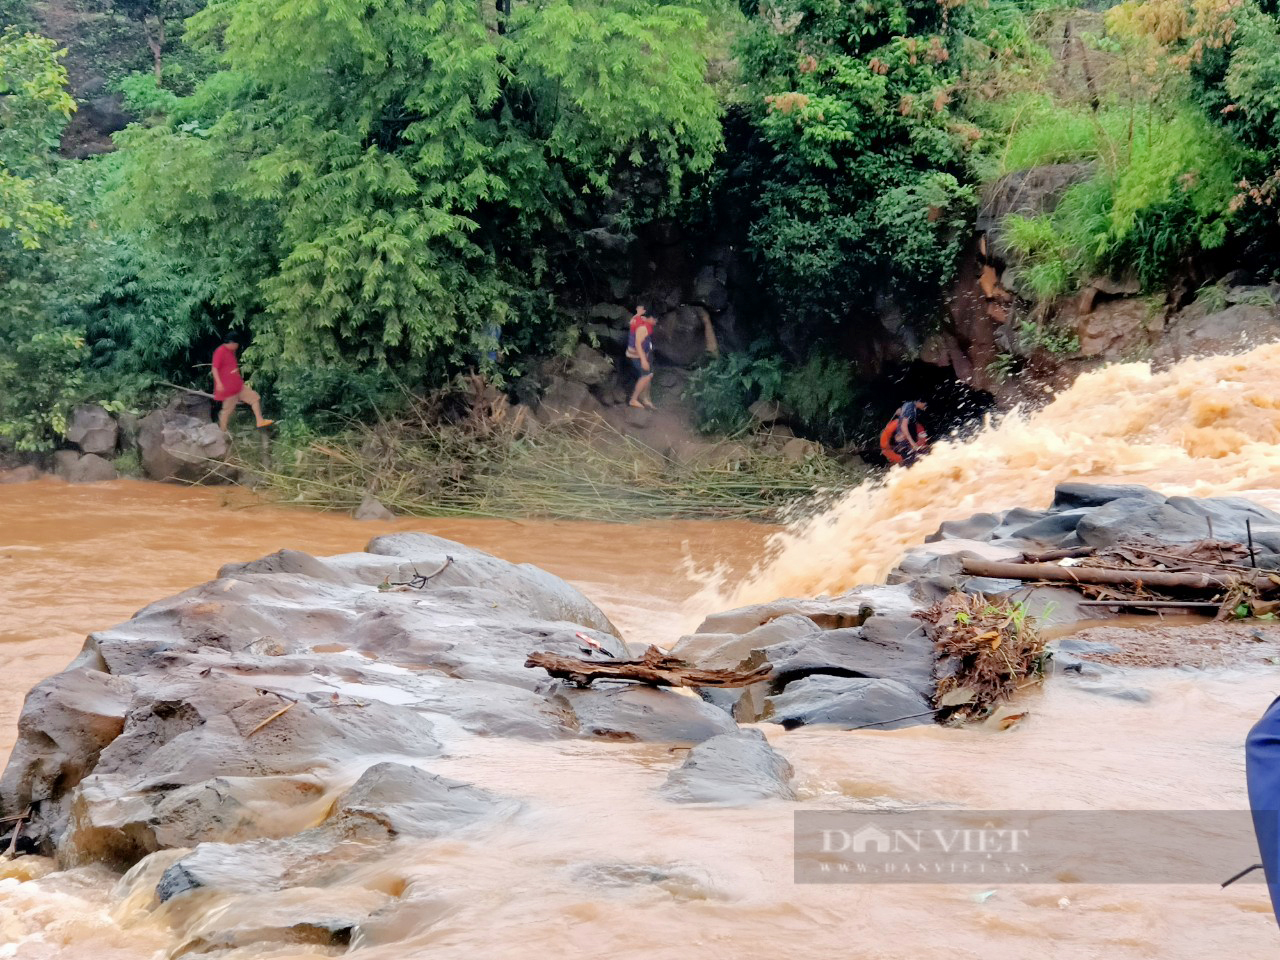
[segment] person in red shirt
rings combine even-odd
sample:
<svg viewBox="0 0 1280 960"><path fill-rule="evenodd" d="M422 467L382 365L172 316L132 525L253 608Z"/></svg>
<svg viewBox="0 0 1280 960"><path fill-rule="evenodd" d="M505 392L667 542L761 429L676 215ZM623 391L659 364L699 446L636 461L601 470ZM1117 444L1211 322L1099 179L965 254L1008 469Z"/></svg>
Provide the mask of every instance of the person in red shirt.
<svg viewBox="0 0 1280 960"><path fill-rule="evenodd" d="M626 354L635 371L637 380L629 402L631 407L655 409L651 395L654 371L653 364L653 333L655 325L655 318L647 314L645 306L639 305L630 323L628 342Z"/></svg>
<svg viewBox="0 0 1280 960"><path fill-rule="evenodd" d="M214 385L214 400L223 404L218 420L220 428L227 433L232 414L240 401L248 404L255 416L257 428L269 427L274 421L263 417L260 406L260 395L245 383L240 373L236 357L240 345L234 340L228 339L213 353L212 366Z"/></svg>

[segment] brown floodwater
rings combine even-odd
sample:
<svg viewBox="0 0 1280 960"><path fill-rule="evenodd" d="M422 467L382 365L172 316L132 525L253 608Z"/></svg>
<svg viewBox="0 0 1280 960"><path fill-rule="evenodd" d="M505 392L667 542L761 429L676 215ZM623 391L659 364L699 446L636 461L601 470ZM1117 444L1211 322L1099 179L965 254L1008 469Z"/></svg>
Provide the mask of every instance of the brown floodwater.
<svg viewBox="0 0 1280 960"><path fill-rule="evenodd" d="M1243 809L1246 805L1242 743L1247 730L1277 691L1275 670L1253 664L1145 671L1134 681L1151 693L1147 703L1104 698L1059 681L1023 696L1027 717L1011 729L918 727L891 732L761 728L795 768L800 803L767 802L739 808L679 807L661 800L656 790L683 755L655 745L584 742L531 743L475 737L425 766L524 802L522 813L495 829L397 848L396 859L362 867L331 888L297 891L299 901L375 902L394 892L402 908L351 948L370 960L512 958L861 958L867 960L1025 960L1029 957L1188 960L1274 957L1280 942L1262 886L1016 885L800 885L793 883L792 818L796 809L868 809L941 806L980 809ZM1274 505L1280 498L1280 403L1267 374L1280 363L1280 347L1263 347L1244 357L1188 362L1162 375L1126 365L1084 378L1045 409L1025 419L1010 418L970 442L944 445L923 463L877 487L859 488L817 521L779 533L759 526L717 523L592 524L466 520L406 520L383 524L254 504L244 493L122 482L84 488L46 482L0 487L0 756L8 754L23 692L70 661L87 632L122 620L151 601L212 577L223 563L250 559L286 546L319 555L357 550L376 533L413 528L451 537L514 561L534 562L574 582L607 611L631 642L669 643L710 610L738 600L833 591L880 576L902 551L942 522L983 509L1047 503L1054 481L1073 477L1141 480L1169 492L1244 493ZM0 867L0 960L147 960L176 957L204 931L259 920L252 902L205 899L180 914L149 909L147 893L164 861L124 880L98 868L55 873L48 861L27 857ZM219 957L331 957L333 949L257 946ZM653 882L612 886L599 880L617 863L640 868Z"/></svg>

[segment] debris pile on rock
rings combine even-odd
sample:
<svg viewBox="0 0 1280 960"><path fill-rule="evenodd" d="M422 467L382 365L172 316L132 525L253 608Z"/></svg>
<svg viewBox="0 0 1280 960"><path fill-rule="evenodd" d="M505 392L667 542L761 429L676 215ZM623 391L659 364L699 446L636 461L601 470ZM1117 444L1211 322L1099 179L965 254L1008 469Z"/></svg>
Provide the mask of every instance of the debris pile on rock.
<svg viewBox="0 0 1280 960"><path fill-rule="evenodd" d="M1021 603L1005 600L990 600L982 595L955 592L917 615L924 623L938 655L934 699L938 721L976 719L987 715L992 708L1008 700L1024 685L1036 682L1044 676L1045 642Z"/></svg>

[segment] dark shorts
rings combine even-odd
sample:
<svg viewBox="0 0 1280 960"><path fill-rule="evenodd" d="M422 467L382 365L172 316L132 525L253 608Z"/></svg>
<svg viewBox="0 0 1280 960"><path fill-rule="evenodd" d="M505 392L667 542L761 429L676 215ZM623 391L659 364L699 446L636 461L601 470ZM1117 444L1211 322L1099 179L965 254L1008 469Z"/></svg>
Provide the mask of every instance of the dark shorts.
<svg viewBox="0 0 1280 960"><path fill-rule="evenodd" d="M636 374L637 378L642 378L653 374L652 363L649 370L644 369L641 358L633 357L629 357L628 360Z"/></svg>

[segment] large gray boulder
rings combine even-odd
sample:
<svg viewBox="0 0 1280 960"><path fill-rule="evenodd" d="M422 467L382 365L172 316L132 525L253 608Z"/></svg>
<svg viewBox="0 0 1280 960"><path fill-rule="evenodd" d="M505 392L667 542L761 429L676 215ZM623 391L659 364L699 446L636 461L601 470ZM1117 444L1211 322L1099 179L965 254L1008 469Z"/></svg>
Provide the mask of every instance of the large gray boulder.
<svg viewBox="0 0 1280 960"><path fill-rule="evenodd" d="M935 653L921 623L911 615L923 607L907 583L894 586L858 588L838 597L809 600L781 600L713 615L692 635L682 638L672 652L705 668L756 667L767 664L771 670L764 680L743 688L709 688L698 690L702 697L740 722L772 721L792 726L815 722L840 722L841 710L864 721L894 722L902 715L900 698L883 694L903 689L919 703L932 696ZM867 680L891 682L892 688L867 687ZM857 704L857 708L829 705L832 700Z"/></svg>
<svg viewBox="0 0 1280 960"><path fill-rule="evenodd" d="M741 665L754 653L789 642L793 643L821 634L822 630L811 618L797 614L785 614L760 626L743 633L700 632L682 637L670 650L670 654L706 669L732 669Z"/></svg>
<svg viewBox="0 0 1280 960"><path fill-rule="evenodd" d="M24 832L29 836L56 837L65 831L70 798L80 783L95 769L102 751L122 733L134 688L130 680L75 663L66 670L41 682L28 693L18 722L18 737L0 781L0 808L10 816L32 807L34 817Z"/></svg>
<svg viewBox="0 0 1280 960"><path fill-rule="evenodd" d="M84 453L110 457L115 453L119 436L119 427L115 419L102 407L96 404L85 404L74 407L69 417L65 437L71 443L76 445Z"/></svg>
<svg viewBox="0 0 1280 960"><path fill-rule="evenodd" d="M559 376L552 376L544 392L538 408L538 419L544 423L560 420L570 420L579 419L599 412L603 408L585 383Z"/></svg>
<svg viewBox="0 0 1280 960"><path fill-rule="evenodd" d="M837 724L849 728L893 729L932 722L932 706L929 701L905 684L892 679L854 679L831 676L813 675L787 685L782 693L768 699L768 718L788 729L804 725L823 724Z"/></svg>
<svg viewBox="0 0 1280 960"><path fill-rule="evenodd" d="M1252 529L1253 540L1273 551L1280 548L1280 515L1241 498L1200 499L1176 497L1154 501L1146 497L1122 497L1089 511L1080 520L1076 530L1081 541L1090 546L1109 546L1126 539L1144 538L1172 544L1192 543L1211 538L1245 543Z"/></svg>
<svg viewBox="0 0 1280 960"><path fill-rule="evenodd" d="M682 766L670 774L661 792L667 799L677 802L735 804L770 798L792 800L796 798L789 784L793 776L792 766L771 747L761 731L749 729L711 738L691 749Z"/></svg>
<svg viewBox="0 0 1280 960"><path fill-rule="evenodd" d="M40 685L27 699L10 763L0 781L0 819L34 809L22 835L38 851L69 865L96 863L167 871L173 850L196 849L195 859L168 875L163 895L172 897L237 870L287 891L315 879L304 865L329 858L328 850L434 835L488 819L490 799L416 768L478 736L541 740L574 738L696 743L737 729L727 714L691 696L636 686L578 690L523 665L533 650L579 656L587 636L609 655L624 656L627 648L606 616L575 588L536 567L512 564L449 540L420 534L396 534L375 539L364 552L321 558L290 550L222 568L217 580L150 605L124 624L92 634L73 667ZM236 936L293 936L268 923L272 934L246 929ZM299 833L320 821L323 833Z"/></svg>
<svg viewBox="0 0 1280 960"><path fill-rule="evenodd" d="M188 415L171 407L149 413L140 422L137 441L143 470L148 479L167 481L200 482L227 480L228 473L223 461L229 450L228 437L215 423Z"/></svg>
<svg viewBox="0 0 1280 960"><path fill-rule="evenodd" d="M645 686L628 685L609 689L563 690L561 696L574 714L583 735L609 740L696 743L737 731L736 724L725 712L697 698Z"/></svg>
<svg viewBox="0 0 1280 960"><path fill-rule="evenodd" d="M898 680L925 697L932 696L934 650L921 622L911 618L872 617L862 627L827 631L799 642L785 643L762 651L773 667L773 683L779 690L794 680L818 674L844 677Z"/></svg>
<svg viewBox="0 0 1280 960"><path fill-rule="evenodd" d="M729 298L724 269L709 265L702 268L695 277L691 298L691 302L705 307L712 311L722 311L728 306Z"/></svg>
<svg viewBox="0 0 1280 960"><path fill-rule="evenodd" d="M1280 309L1274 304L1254 304L1240 303L1215 312L1208 312L1201 304L1195 304L1174 316L1154 352L1157 361L1176 361L1191 357L1244 352L1260 344L1280 340Z"/></svg>
<svg viewBox="0 0 1280 960"><path fill-rule="evenodd" d="M55 473L70 483L81 483L104 482L117 479L118 473L111 462L95 454L82 454L73 450L65 450L54 453Z"/></svg>
<svg viewBox="0 0 1280 960"><path fill-rule="evenodd" d="M584 343L579 343L568 363L565 375L568 379L589 386L597 386L604 383L613 376L614 371L613 362L600 351Z"/></svg>
<svg viewBox="0 0 1280 960"><path fill-rule="evenodd" d="M667 363L680 367L692 366L707 353L707 327L711 321L704 307L684 304L679 306L663 315L654 332L654 349L658 357Z"/></svg>

